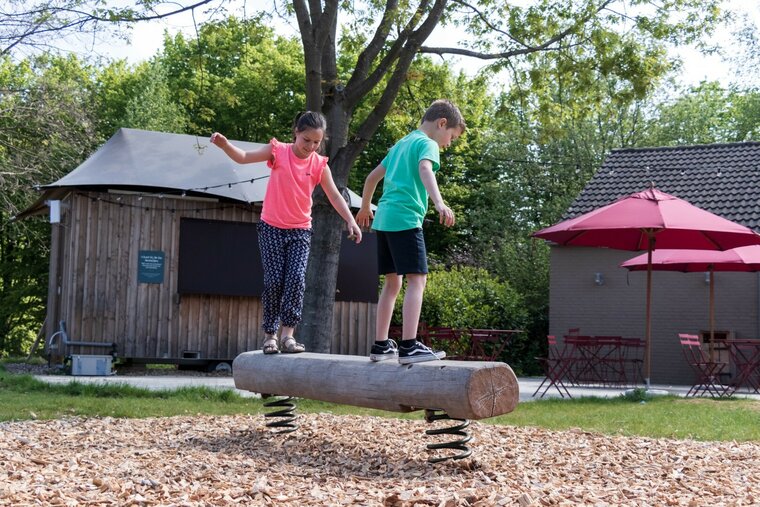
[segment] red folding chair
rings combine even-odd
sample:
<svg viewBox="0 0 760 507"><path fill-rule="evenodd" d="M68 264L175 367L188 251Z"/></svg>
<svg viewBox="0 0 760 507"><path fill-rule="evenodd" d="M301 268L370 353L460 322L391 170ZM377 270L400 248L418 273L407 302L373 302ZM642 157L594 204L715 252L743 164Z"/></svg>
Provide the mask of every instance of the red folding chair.
<svg viewBox="0 0 760 507"><path fill-rule="evenodd" d="M708 394L712 397L732 396L733 392L733 387L720 384L720 376L727 363L710 360L709 356L703 349L700 341L699 336L691 334L678 334L686 362L692 367L696 377L695 382L685 396L697 396L701 394Z"/></svg>
<svg viewBox="0 0 760 507"><path fill-rule="evenodd" d="M645 343L643 339L639 338L623 338L622 341L623 357L624 355L626 385L631 386L635 386L643 382L643 368L645 348Z"/></svg>
<svg viewBox="0 0 760 507"><path fill-rule="evenodd" d="M541 399L553 385L562 397L573 398L564 384L563 379L567 373L572 363L569 357L564 354L566 348L558 344L555 335L547 335L548 350L547 357L537 358L542 364L544 368L545 377L532 396L535 397L541 389L545 386L544 390L541 394Z"/></svg>

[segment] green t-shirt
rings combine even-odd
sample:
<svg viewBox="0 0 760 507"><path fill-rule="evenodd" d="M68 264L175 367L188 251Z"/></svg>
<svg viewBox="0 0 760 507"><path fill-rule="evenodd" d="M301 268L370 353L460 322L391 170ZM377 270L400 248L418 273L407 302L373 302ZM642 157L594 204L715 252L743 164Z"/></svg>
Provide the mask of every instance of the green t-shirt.
<svg viewBox="0 0 760 507"><path fill-rule="evenodd" d="M383 185L383 191L375 213L372 229L383 231L400 231L422 227L424 217L428 207L428 194L421 180L419 172L419 163L423 160L431 160L434 173L440 168L439 148L436 142L420 130L415 130L397 142L390 150L381 163L386 170Z"/></svg>

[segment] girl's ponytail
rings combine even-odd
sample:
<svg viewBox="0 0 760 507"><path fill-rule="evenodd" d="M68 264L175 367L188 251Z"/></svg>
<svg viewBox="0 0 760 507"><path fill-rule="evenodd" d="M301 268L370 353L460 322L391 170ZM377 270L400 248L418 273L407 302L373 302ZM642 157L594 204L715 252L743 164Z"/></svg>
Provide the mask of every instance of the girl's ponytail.
<svg viewBox="0 0 760 507"><path fill-rule="evenodd" d="M321 130L326 133L327 128L326 119L321 113L312 111L302 111L295 116L293 124L293 131L294 135L299 132L309 129Z"/></svg>

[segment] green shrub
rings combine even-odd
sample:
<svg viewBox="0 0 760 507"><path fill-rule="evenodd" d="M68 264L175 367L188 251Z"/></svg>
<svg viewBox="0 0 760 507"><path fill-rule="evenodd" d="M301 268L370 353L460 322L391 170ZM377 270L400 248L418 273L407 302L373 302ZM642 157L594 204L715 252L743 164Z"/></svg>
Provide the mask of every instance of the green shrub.
<svg viewBox="0 0 760 507"><path fill-rule="evenodd" d="M441 326L459 328L471 327L476 328L517 329L525 324L526 315L520 298L507 281L500 281L492 276L485 269L469 267L455 267L449 270L439 269L431 270L428 276L420 320L425 322L428 326ZM393 319L395 324L400 324L403 294L397 298Z"/></svg>

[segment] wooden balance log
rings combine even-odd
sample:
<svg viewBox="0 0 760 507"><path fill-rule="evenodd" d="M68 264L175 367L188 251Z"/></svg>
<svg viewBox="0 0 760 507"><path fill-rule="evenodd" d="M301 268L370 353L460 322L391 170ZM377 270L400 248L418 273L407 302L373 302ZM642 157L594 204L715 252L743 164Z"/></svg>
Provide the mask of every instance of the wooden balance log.
<svg viewBox="0 0 760 507"><path fill-rule="evenodd" d="M476 420L502 415L514 411L519 399L519 388L516 376L507 364L498 362L440 360L403 365L394 360L371 362L368 357L311 353L285 354L263 354L260 350L239 354L233 362L233 375L236 388L266 395L287 396L396 412L409 412L419 410L442 410L452 418Z"/></svg>

